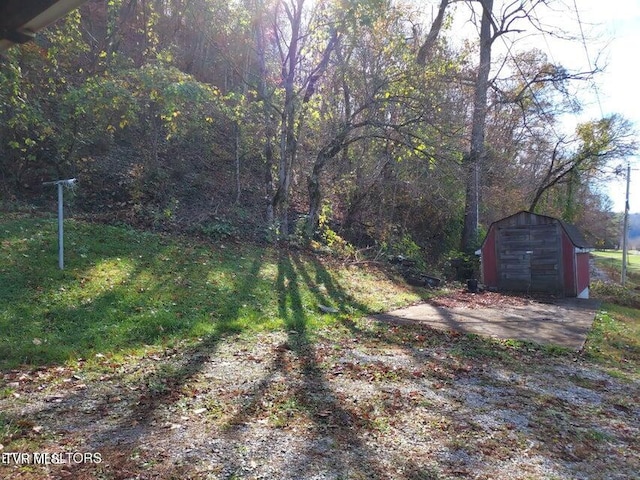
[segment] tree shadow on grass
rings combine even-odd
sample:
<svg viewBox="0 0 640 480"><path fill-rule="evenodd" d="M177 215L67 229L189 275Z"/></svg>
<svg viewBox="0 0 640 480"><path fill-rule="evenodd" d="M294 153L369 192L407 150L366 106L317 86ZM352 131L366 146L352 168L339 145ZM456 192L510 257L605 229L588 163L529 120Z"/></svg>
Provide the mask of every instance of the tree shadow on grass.
<svg viewBox="0 0 640 480"><path fill-rule="evenodd" d="M147 375L141 383L147 390L142 392L140 402L127 418L123 419L122 424L111 431L106 432L100 437L94 439L95 447L108 441L132 423L148 423L153 416L158 406L175 401L181 394L182 388L194 375L198 373L215 352L218 343L223 336L240 332L233 324L240 314L240 302L234 302L215 323L214 332L180 354L181 358L170 370L159 368ZM234 293L239 300L248 298L256 285L255 279L260 269L263 260L257 255L243 281L239 283Z"/></svg>
<svg viewBox="0 0 640 480"><path fill-rule="evenodd" d="M234 441L241 441L245 425L264 415L269 415L271 406L263 406L263 400L276 386L282 390L282 383L286 384L286 398L280 399L295 405L295 416L284 423L294 422L304 425L302 435L307 443L307 455L302 454L287 466L291 478L301 478L311 475L314 470L342 478L363 478L378 479L387 478L377 461L376 456L364 443L361 435L370 425L342 402L338 393L333 390L324 376L321 366L322 358L309 334L309 309L305 309L301 293L301 281L306 282L318 301L327 302L327 298L317 288L318 279L326 286L328 295L335 301L343 300L347 295L334 284L328 272L322 270L318 263L314 264L318 274L317 280L313 282L300 259L283 250L279 254L277 284L279 311L287 329L287 339L276 348L276 355L269 368L269 372L248 395L248 400L230 421L226 437ZM240 461L235 461L230 470L240 469ZM318 457L319 442L324 442L322 449L323 455Z"/></svg>
<svg viewBox="0 0 640 480"><path fill-rule="evenodd" d="M368 306L358 301L336 282L331 274L319 261L315 260L307 263L314 269L310 272L300 257L296 256L290 256L290 261L294 263L296 269L300 276L314 296L319 305L335 308L338 312L344 313L345 309L351 312L356 312L361 315L365 315L373 313Z"/></svg>
<svg viewBox="0 0 640 480"><path fill-rule="evenodd" d="M241 255L220 245L210 249L203 245L180 244L133 231L108 228L109 243L102 243L97 233L87 231L91 226L70 224L67 234L67 243L81 245L89 241L84 236L91 237L90 252L83 254L70 252L71 260L63 272L53 265L39 269L35 265L47 264L45 258L54 253L55 241L27 230L6 241L21 246L20 255L11 255L10 268L0 276L0 328L4 334L0 341L0 371L19 366L40 366L61 364L76 358L88 358L98 353L105 354L157 344L185 337L204 336L211 332L219 334L221 324L228 333L244 328L246 323L238 322L240 305L252 303L251 291L246 295L236 286L248 275L247 283L265 290L265 282L255 284L254 279L260 267L251 262L261 262L262 251L243 249Z"/></svg>
<svg viewBox="0 0 640 480"><path fill-rule="evenodd" d="M133 393L127 392L125 386L116 384L105 390L94 384L79 390L66 390L56 396L55 401L31 413L32 418L41 419L54 431L77 432L88 436L82 442L89 449L115 455L122 473L111 471L115 478L126 478L139 467L128 457L157 426L153 425L159 411L173 404L185 395L184 389L215 353L223 336L237 333L243 329L238 321L244 302L252 303L258 283L256 279L263 262L260 254L256 254L249 267L235 278L234 287L224 292L233 296L233 301L220 300L209 333L190 347L177 349L170 355L158 354L157 362L145 361L141 375L126 387L133 387ZM287 332L287 340L278 349L271 369L290 382L291 398L306 414L314 434L332 438L335 445L363 453L368 465L352 467L360 462L344 460L340 448L336 448L335 457L327 467L340 474L348 472L349 468L356 468L369 478L383 478L375 464L375 459L354 432L363 428L363 420L343 405L323 377L314 343L309 336L309 322L316 309L307 298L327 304L350 301L353 307L365 312L365 308L346 295L319 264L314 263L316 280L312 279L303 261L286 251L280 251L275 282L278 314ZM183 258L171 258L175 250L170 246L152 250L155 257L140 261L138 247L123 250L123 258L131 257L131 268L127 272L128 279L149 276L156 272L166 272L167 276L129 301L125 301L131 282L116 282L109 290L100 292L81 305L60 305L54 301L41 309L52 341L67 342L70 349L56 357L61 362L72 352L84 357L92 351L91 338L108 337L114 333L100 323L100 313L112 308L124 308L122 315L130 317L164 302L178 303L189 299L164 298L162 283L177 280ZM98 262L117 258L110 247L100 254L80 259L74 270L52 274L53 282L41 276L29 276L38 288L47 288L51 293L82 287L81 283ZM135 328L127 330L116 343L107 343L109 349L131 348L183 331L169 332L153 318ZM244 406L232 425L248 421L274 380L268 375L252 393L253 399ZM125 412L114 407L112 398L125 391L134 407ZM25 255L41 254L42 243L28 245ZM75 329L84 329L84 340L63 336ZM98 415L115 411L122 415L100 423ZM17 303L28 303L29 289L25 284ZM199 276L207 278L207 266L192 271ZM295 380L288 373L288 365L293 365L297 373ZM82 415L69 415L79 407L88 409ZM77 467L76 474L91 476L84 467ZM306 464L302 461L295 468L304 471ZM216 296L224 297L223 292L216 290ZM20 422L19 417L7 421ZM169 308L167 316L176 311ZM186 282L197 281L193 279L182 279ZM88 316L90 310L97 315Z"/></svg>
<svg viewBox="0 0 640 480"><path fill-rule="evenodd" d="M321 355L317 352L309 331L310 309L305 304L308 297L303 296L303 282L312 283L303 263L293 259L289 252L281 251L278 260L277 275L275 281L279 314L286 330L286 340L277 346L267 374L249 391L236 414L228 422L228 428L224 429L222 435L231 442L241 445L246 426L270 414L263 404L266 397L273 398L273 390L286 387L286 403L295 404L297 415L291 421L303 420L308 429L307 433L310 451L319 438L329 442L323 451L326 455L295 459L288 467L292 478L303 477L309 472L309 461L315 462L313 467L340 476L380 479L386 478L374 455L361 440L360 433L370 427L368 421L342 404L339 395L333 391L324 377L321 366ZM133 474L140 468L130 457L146 436L157 427L152 426L157 412L184 396L184 388L194 376L199 373L218 347L220 336L212 335L179 355L179 360L171 362L171 369L163 368L164 362L152 372L144 376L138 384L143 387L136 406L111 429L94 433L88 442L93 448L106 452L118 462L124 478ZM255 284L249 279L257 274L260 265L256 262L244 282L235 292L242 297L249 297ZM223 469L231 475L241 474L243 465L240 457L227 459ZM175 466L163 471L163 475L191 475L187 466ZM326 290L339 298L346 297L338 286L333 284ZM231 321L240 313L228 311L224 316ZM326 285L330 276L328 272L320 272ZM317 300L327 302L327 298L318 293ZM87 470L79 468L75 473Z"/></svg>
<svg viewBox="0 0 640 480"><path fill-rule="evenodd" d="M159 409L171 405L184 396L184 388L214 354L223 337L239 333L241 328L237 321L241 314L242 302L250 299L257 284L256 278L263 263L262 255L258 253L250 261L250 267L237 277L233 293L235 301L226 303L213 320L210 332L192 345L185 348L175 348L169 356L159 352L154 362L143 359L144 371L137 380L128 380L128 385L121 385L115 377L116 382L105 391L97 382L81 390L76 390L56 396L56 400L37 411L31 412L30 418L41 419L51 430L75 431L88 436L83 442L91 451L104 452L106 462L110 462L112 478L129 478L132 471L139 467L131 459L131 453L143 442L143 438L153 430L153 424ZM112 398L129 395L133 407L111 421L99 421L101 412L107 413L118 409ZM93 478L90 466L77 465L72 467L64 466L63 470L80 478ZM108 292L96 304L104 306L118 296L118 292ZM89 408L84 414L71 416L69 412L80 408ZM10 423L21 423L20 417L3 419ZM134 337L125 343L136 342ZM127 391L129 386L134 393Z"/></svg>

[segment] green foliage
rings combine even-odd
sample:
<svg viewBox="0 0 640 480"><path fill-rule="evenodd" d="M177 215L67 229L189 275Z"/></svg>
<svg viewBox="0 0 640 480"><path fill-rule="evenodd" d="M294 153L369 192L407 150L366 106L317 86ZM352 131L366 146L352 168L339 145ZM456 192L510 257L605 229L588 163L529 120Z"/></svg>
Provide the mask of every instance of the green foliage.
<svg viewBox="0 0 640 480"><path fill-rule="evenodd" d="M76 127L68 130L68 137L62 141L69 144L76 140L79 135L82 141L94 145L104 141L105 135L110 139L117 130L137 125L141 107L137 102L134 94L123 79L106 75L88 78L81 86L69 90L62 98L61 112L67 124Z"/></svg>
<svg viewBox="0 0 640 480"><path fill-rule="evenodd" d="M478 256L474 254L470 254L456 250L452 250L445 256L445 267L447 271L447 276L458 281L464 281L468 279L479 278L480 268L480 261Z"/></svg>
<svg viewBox="0 0 640 480"><path fill-rule="evenodd" d="M201 225L199 229L201 233L213 240L224 240L236 236L238 232L234 224L228 220L223 218L217 218L202 225Z"/></svg>
<svg viewBox="0 0 640 480"><path fill-rule="evenodd" d="M55 147L56 134L58 129L54 113L48 101L58 93L59 84L51 63L36 45L30 44L16 52L10 52L0 62L0 137L3 141L0 145L0 169L7 179L20 189L30 182L30 172L34 169L51 169L62 161ZM23 63L29 63L30 69L23 69Z"/></svg>
<svg viewBox="0 0 640 480"><path fill-rule="evenodd" d="M318 233L323 243L339 256L345 258L353 258L356 252L354 247L331 228L330 223L332 212L330 204L324 203L319 214L318 223Z"/></svg>
<svg viewBox="0 0 640 480"><path fill-rule="evenodd" d="M405 233L401 236L397 242L393 242L390 247L392 251L411 259L423 263L422 250L420 246L414 241L410 235Z"/></svg>
<svg viewBox="0 0 640 480"><path fill-rule="evenodd" d="M389 257L400 257L413 263L417 271L424 271L426 264L423 250L413 239L410 234L405 232L405 233L394 235L390 238L388 242L382 242L380 252Z"/></svg>

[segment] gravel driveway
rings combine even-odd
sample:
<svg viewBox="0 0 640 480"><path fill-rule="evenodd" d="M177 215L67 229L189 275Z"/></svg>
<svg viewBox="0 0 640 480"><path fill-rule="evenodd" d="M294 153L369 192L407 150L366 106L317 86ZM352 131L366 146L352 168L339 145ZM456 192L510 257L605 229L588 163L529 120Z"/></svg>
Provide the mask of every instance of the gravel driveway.
<svg viewBox="0 0 640 480"><path fill-rule="evenodd" d="M70 366L6 372L0 378L0 385L12 393L0 399L2 421L12 429L12 442L28 455L37 452L92 454L100 462L36 464L19 463L6 456L0 464L0 478L31 479L140 479L291 480L580 479L622 480L636 478L640 468L640 382L634 377L613 375L572 353L549 354L532 346L516 347L490 339L433 330L421 324L391 325L367 319L358 321L342 320L335 328L309 336L299 331L224 338L123 359L107 356Z"/></svg>

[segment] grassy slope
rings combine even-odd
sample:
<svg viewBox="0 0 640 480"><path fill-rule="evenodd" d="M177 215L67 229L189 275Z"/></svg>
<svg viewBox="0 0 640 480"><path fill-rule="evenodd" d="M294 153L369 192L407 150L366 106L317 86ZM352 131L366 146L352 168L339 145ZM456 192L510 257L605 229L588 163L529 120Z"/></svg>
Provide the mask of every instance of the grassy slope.
<svg viewBox="0 0 640 480"><path fill-rule="evenodd" d="M301 253L249 245L206 244L172 239L128 229L68 220L65 224L66 270L60 271L57 266L56 219L9 218L0 216L0 309L0 369L19 365L56 363L101 352L115 353L134 350L145 345L166 344L178 339L217 336L228 333L264 329L313 329L330 323L343 316L356 316L414 302L420 299L418 294L392 281L380 272L342 266L306 256ZM339 315L320 314L319 305L339 308Z"/></svg>
<svg viewBox="0 0 640 480"><path fill-rule="evenodd" d="M605 303L597 315L585 345L584 354L585 358L606 367L611 373L637 380L640 378L640 309L621 306L609 303Z"/></svg>
<svg viewBox="0 0 640 480"><path fill-rule="evenodd" d="M585 347L585 353L588 358L613 369L629 370L637 376L640 372L640 296L637 291L640 284L640 254L629 254L627 289L614 282L610 283L595 282L593 290L594 295L605 300L597 316ZM593 255L598 266L609 274L612 279L619 280L620 276L622 255L621 251L594 251Z"/></svg>
<svg viewBox="0 0 640 480"><path fill-rule="evenodd" d="M311 331L344 320L418 301L419 294L389 279L382 272L344 266L296 252L252 245L212 244L172 239L124 228L70 221L65 223L66 271L57 270L56 219L13 218L0 216L0 317L0 370L23 364L42 365L59 363L100 353L120 354L142 349L149 345L167 345L178 340L216 337L229 333L282 329ZM590 359L611 366L628 364L634 372L640 362L640 310L616 305L620 289L613 289L596 320L585 350ZM318 305L340 308L339 315L321 314Z"/></svg>

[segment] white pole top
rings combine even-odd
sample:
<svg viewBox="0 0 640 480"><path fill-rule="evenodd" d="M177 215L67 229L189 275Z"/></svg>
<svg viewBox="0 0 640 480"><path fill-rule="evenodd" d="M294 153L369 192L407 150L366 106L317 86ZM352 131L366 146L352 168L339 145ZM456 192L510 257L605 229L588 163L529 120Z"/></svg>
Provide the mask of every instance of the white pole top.
<svg viewBox="0 0 640 480"><path fill-rule="evenodd" d="M71 179L56 180L58 181L43 182L43 185L73 185L78 180L75 178L69 178Z"/></svg>

